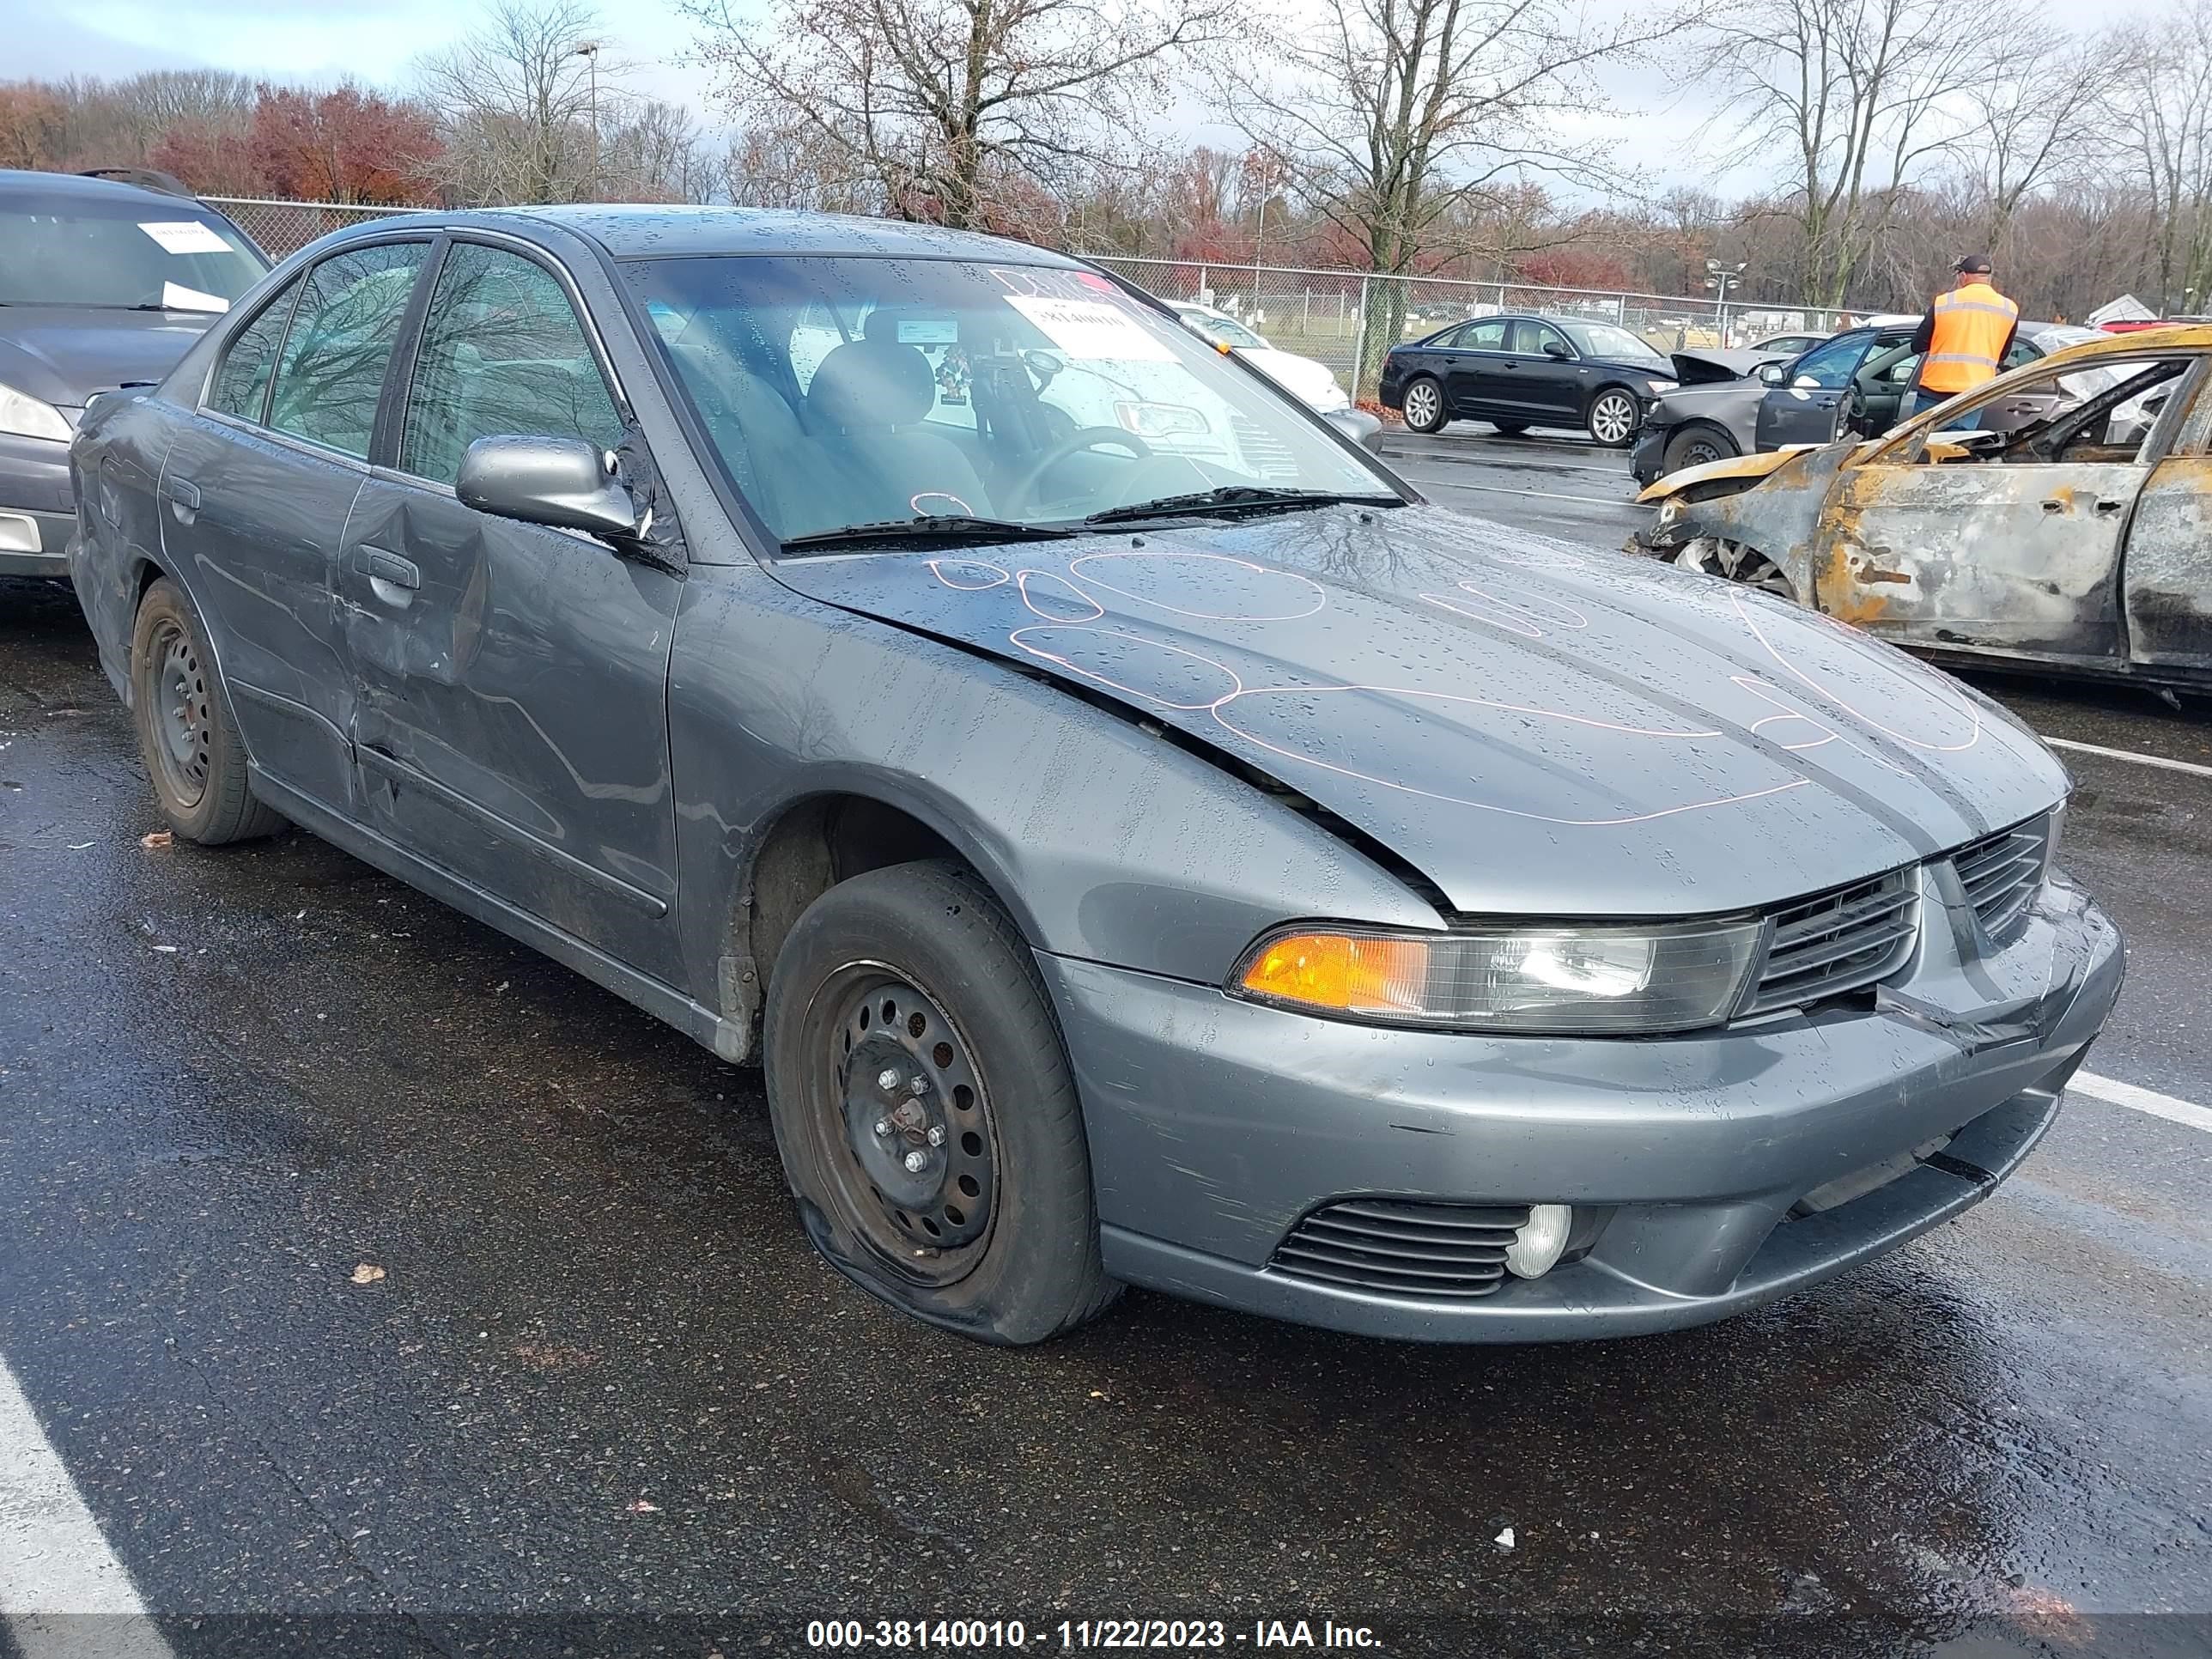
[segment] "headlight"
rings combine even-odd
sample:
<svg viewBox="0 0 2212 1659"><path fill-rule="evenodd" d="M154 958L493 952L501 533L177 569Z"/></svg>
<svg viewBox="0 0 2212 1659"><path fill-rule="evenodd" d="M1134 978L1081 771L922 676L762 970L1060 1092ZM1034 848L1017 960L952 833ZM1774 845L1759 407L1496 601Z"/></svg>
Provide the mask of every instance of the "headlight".
<svg viewBox="0 0 2212 1659"><path fill-rule="evenodd" d="M1598 1036L1679 1030L1721 1023L1735 1011L1757 956L1765 923L1757 918L1643 927L1538 927L1404 935L1357 929L1285 932L1261 939L1240 965L1232 988L1237 994L1271 1004L1384 1024Z"/></svg>
<svg viewBox="0 0 2212 1659"><path fill-rule="evenodd" d="M1333 379L1326 386L1318 387L1311 399L1311 405L1319 411L1328 412L1348 407L1350 400L1341 386Z"/></svg>
<svg viewBox="0 0 2212 1659"><path fill-rule="evenodd" d="M1660 379L1652 379L1646 383L1654 393L1663 393L1678 388L1679 382L1674 380Z"/></svg>
<svg viewBox="0 0 2212 1659"><path fill-rule="evenodd" d="M0 432L67 443L72 435L69 423L55 407L3 385L0 385Z"/></svg>
<svg viewBox="0 0 2212 1659"><path fill-rule="evenodd" d="M1212 429L1202 412L1186 406L1146 402L1116 402L1114 407L1118 422L1124 429L1142 438L1166 437L1183 434L1206 434Z"/></svg>

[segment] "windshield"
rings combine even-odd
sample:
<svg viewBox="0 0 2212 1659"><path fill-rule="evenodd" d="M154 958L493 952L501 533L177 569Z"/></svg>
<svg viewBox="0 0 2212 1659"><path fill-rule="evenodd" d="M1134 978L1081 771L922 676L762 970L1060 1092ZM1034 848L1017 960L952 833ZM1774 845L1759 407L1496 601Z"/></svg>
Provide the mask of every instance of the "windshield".
<svg viewBox="0 0 2212 1659"><path fill-rule="evenodd" d="M1619 362L1644 362L1663 368L1669 366L1667 360L1639 337L1614 325L1554 319L1583 356Z"/></svg>
<svg viewBox="0 0 2212 1659"><path fill-rule="evenodd" d="M173 204L131 201L118 204L68 202L52 211L0 205L0 304L222 312L259 279L268 267L233 227L181 198Z"/></svg>
<svg viewBox="0 0 2212 1659"><path fill-rule="evenodd" d="M1261 337L1234 320L1198 310L1179 309L1177 313L1186 324L1206 338L1231 348L1252 349L1263 348L1267 344Z"/></svg>
<svg viewBox="0 0 2212 1659"><path fill-rule="evenodd" d="M926 517L1058 526L1133 505L1236 487L1398 499L1392 486L1272 386L1099 275L1054 267L860 257L778 258L734 256L641 260L626 266L716 453L738 489L781 540Z"/></svg>

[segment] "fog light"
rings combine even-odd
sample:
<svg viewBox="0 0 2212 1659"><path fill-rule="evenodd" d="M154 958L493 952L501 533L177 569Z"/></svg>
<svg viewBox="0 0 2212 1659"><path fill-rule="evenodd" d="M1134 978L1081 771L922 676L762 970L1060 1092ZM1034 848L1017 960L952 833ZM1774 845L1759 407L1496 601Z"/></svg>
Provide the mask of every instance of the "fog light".
<svg viewBox="0 0 2212 1659"><path fill-rule="evenodd" d="M1572 1212L1569 1206L1557 1204L1538 1204L1531 1206L1528 1220L1517 1229L1505 1253L1505 1267L1516 1276L1533 1279L1549 1271L1559 1261L1565 1249L1571 1228Z"/></svg>

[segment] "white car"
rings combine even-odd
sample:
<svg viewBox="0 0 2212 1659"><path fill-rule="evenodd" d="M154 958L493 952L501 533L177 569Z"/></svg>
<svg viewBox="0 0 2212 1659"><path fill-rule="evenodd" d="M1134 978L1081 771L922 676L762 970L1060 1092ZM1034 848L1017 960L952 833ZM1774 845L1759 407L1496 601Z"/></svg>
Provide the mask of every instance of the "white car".
<svg viewBox="0 0 2212 1659"><path fill-rule="evenodd" d="M1226 347L1319 412L1328 413L1349 408L1350 399L1333 371L1325 362L1277 349L1267 340L1236 319L1212 307L1192 302L1170 302L1176 316L1190 329L1218 345Z"/></svg>

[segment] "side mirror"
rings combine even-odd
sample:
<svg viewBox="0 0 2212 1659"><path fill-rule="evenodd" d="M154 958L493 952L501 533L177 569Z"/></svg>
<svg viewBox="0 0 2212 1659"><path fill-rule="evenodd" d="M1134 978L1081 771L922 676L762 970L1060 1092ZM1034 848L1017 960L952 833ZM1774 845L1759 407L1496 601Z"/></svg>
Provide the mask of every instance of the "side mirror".
<svg viewBox="0 0 2212 1659"><path fill-rule="evenodd" d="M1763 384L1771 387L1779 387L1785 383L1786 369L1783 364L1777 362L1766 362L1759 365L1756 372L1758 380Z"/></svg>
<svg viewBox="0 0 2212 1659"><path fill-rule="evenodd" d="M1554 361L1565 362L1571 360L1572 355L1569 349L1556 341L1546 341L1541 347L1543 355Z"/></svg>
<svg viewBox="0 0 2212 1659"><path fill-rule="evenodd" d="M1355 407L1332 410L1322 415L1322 418L1349 440L1372 453L1381 453L1382 423L1375 416Z"/></svg>
<svg viewBox="0 0 2212 1659"><path fill-rule="evenodd" d="M580 531L603 538L633 538L638 532L638 509L628 489L612 477L604 453L585 439L495 434L474 441L465 453L454 489L463 504L485 513L524 522Z"/></svg>

